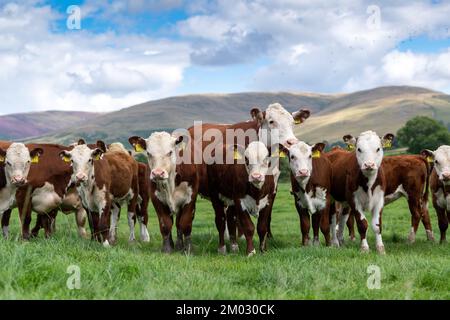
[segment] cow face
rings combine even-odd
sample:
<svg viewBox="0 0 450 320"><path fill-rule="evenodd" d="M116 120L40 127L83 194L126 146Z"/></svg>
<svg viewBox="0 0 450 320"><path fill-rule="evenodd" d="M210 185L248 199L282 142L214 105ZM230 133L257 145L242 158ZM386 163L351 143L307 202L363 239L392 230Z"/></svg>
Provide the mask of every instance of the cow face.
<svg viewBox="0 0 450 320"><path fill-rule="evenodd" d="M292 114L283 108L279 103L275 103L268 106L267 110L264 113L257 108L252 109L251 112L252 118L260 124L259 138L266 146L270 146L274 144L281 144L288 147L298 142L298 141L293 132L294 124L298 124L304 122L309 117L310 113L308 109L302 109Z"/></svg>
<svg viewBox="0 0 450 320"><path fill-rule="evenodd" d="M78 185L81 184L87 184L88 180L94 178L94 161L100 160L103 156L103 151L98 148L91 150L87 145L84 144L75 146L71 151L62 151L60 154L62 160L71 164L73 170L72 181Z"/></svg>
<svg viewBox="0 0 450 320"><path fill-rule="evenodd" d="M318 143L313 146L311 146L301 141L289 148L281 148L288 156L290 168L292 173L298 182L304 181L309 179L312 173L312 162L313 158L319 158L321 154L326 145L322 143Z"/></svg>
<svg viewBox="0 0 450 320"><path fill-rule="evenodd" d="M444 145L439 147L436 151L424 150L420 153L424 156L433 161L433 164L439 179L444 185L450 185L450 146Z"/></svg>
<svg viewBox="0 0 450 320"><path fill-rule="evenodd" d="M383 157L383 146L391 143L394 137L394 134L387 134L381 139L375 132L371 131L367 131L362 133L354 142L355 142L356 157L360 168L365 176L372 176L378 170L381 165ZM344 136L344 141L348 140L349 136Z"/></svg>
<svg viewBox="0 0 450 320"><path fill-rule="evenodd" d="M267 148L262 142L256 141L250 143L246 149L238 144L234 146L235 150L239 155L243 155L245 158L245 167L248 174L248 181L257 188L260 189L264 184L266 175L267 175L269 170L270 160L269 153Z"/></svg>
<svg viewBox="0 0 450 320"><path fill-rule="evenodd" d="M24 185L27 181L27 177L32 163L36 163L39 161L39 157L43 154L43 149L37 148L31 151L22 143L12 143L6 151L6 152L2 149L0 149L0 163L5 163L5 173L7 181L13 185L17 187Z"/></svg>
<svg viewBox="0 0 450 320"><path fill-rule="evenodd" d="M147 154L149 167L152 168L150 176L152 181L166 181L170 176L174 176L176 171L177 153L182 146L182 143L189 138L185 136L173 136L166 132L154 132L147 140L139 137L132 137L128 140L134 147L136 152L140 152L145 151Z"/></svg>

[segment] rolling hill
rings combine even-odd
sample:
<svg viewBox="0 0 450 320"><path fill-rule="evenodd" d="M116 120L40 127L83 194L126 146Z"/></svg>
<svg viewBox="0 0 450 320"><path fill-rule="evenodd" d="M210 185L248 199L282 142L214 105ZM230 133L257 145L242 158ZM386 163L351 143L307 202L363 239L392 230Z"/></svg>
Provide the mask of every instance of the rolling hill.
<svg viewBox="0 0 450 320"><path fill-rule="evenodd" d="M0 116L0 140L12 140L25 139L28 137L40 136L58 130L65 129L92 119L101 114L98 113L63 111L47 111L43 112L36 112L12 114Z"/></svg>
<svg viewBox="0 0 450 320"><path fill-rule="evenodd" d="M152 131L192 126L194 121L229 123L250 119L249 110L256 105L263 109L272 102L279 102L290 111L298 110L299 107L308 106L313 113L306 123L296 128L296 132L301 139L310 142L326 140L330 142L338 140L346 133L358 134L362 131L372 129L380 133L395 132L409 119L417 115L426 115L450 123L450 96L443 93L417 87L399 86L391 86L345 94L286 93L260 93L256 92L229 94L212 94L179 96L148 102L99 116L94 119L84 121L76 126L69 127L29 139L27 141L70 143L82 137L88 140L103 139L108 142L117 141L126 142L129 136L136 135L148 136Z"/></svg>

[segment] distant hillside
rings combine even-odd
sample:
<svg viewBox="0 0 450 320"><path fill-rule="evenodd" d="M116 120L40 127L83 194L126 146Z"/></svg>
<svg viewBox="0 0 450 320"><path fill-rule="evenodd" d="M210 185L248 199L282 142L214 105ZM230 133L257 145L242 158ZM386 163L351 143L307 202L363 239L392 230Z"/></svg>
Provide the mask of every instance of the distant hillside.
<svg viewBox="0 0 450 320"><path fill-rule="evenodd" d="M36 141L70 143L82 137L88 140L103 139L108 142L115 141L126 142L129 136L136 135L148 136L152 131L192 126L194 121L229 123L248 120L250 109L255 106L265 108L271 103L280 102L289 112L308 105L312 112L311 118L303 125L296 127L296 132L301 139L311 142L326 140L331 142L338 140L346 133L356 134L369 129L382 133L389 131L395 133L407 120L416 115L427 115L446 122L450 122L450 96L442 93L422 88L401 86L377 88L348 94L334 94L330 95L309 93L261 93L213 94L180 96L148 102L99 116L93 120L86 121L74 127L68 127L31 140Z"/></svg>
<svg viewBox="0 0 450 320"><path fill-rule="evenodd" d="M12 140L25 139L29 137L40 136L57 130L66 129L92 119L101 114L98 113L54 111L46 111L44 112L37 112L13 114L0 116L0 140Z"/></svg>

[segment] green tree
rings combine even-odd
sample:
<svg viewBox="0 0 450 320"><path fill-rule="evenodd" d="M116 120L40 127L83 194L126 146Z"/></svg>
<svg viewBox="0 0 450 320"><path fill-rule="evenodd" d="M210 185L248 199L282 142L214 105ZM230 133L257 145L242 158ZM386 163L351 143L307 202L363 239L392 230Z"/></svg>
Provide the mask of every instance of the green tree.
<svg viewBox="0 0 450 320"><path fill-rule="evenodd" d="M434 150L443 144L450 145L450 133L444 125L431 118L423 116L418 116L411 119L398 131L397 136L398 141L401 146L408 147L408 152L417 154L424 149L429 149Z"/></svg>

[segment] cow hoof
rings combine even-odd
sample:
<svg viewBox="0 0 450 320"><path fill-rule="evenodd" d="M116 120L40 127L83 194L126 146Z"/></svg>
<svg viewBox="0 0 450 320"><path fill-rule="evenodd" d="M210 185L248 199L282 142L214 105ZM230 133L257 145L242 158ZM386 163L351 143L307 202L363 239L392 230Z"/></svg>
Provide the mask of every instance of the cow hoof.
<svg viewBox="0 0 450 320"><path fill-rule="evenodd" d="M320 246L320 241L318 239L314 239L313 242L313 246L317 247Z"/></svg>
<svg viewBox="0 0 450 320"><path fill-rule="evenodd" d="M338 240L339 246L343 246L344 244L344 238L338 238Z"/></svg>
<svg viewBox="0 0 450 320"><path fill-rule="evenodd" d="M338 240L337 239L333 239L335 240L332 240L331 245L332 247L336 247L336 248L340 247L340 244Z"/></svg>
<svg viewBox="0 0 450 320"><path fill-rule="evenodd" d="M248 253L247 256L248 257L250 257L256 254L256 250L254 249Z"/></svg>
<svg viewBox="0 0 450 320"><path fill-rule="evenodd" d="M233 243L232 245L231 243L230 249L232 253L238 253L239 251L239 245L237 243Z"/></svg>
<svg viewBox="0 0 450 320"><path fill-rule="evenodd" d="M225 244L224 246L218 248L218 254L225 255L226 255L227 251Z"/></svg>
<svg viewBox="0 0 450 320"><path fill-rule="evenodd" d="M356 241L356 237L355 236L351 236L350 239L350 241L355 242Z"/></svg>
<svg viewBox="0 0 450 320"><path fill-rule="evenodd" d="M102 244L104 248L109 248L110 246L110 244L108 240L105 240Z"/></svg>
<svg viewBox="0 0 450 320"><path fill-rule="evenodd" d="M84 228L80 228L78 231L79 235L82 239L88 239L88 236L86 230Z"/></svg>
<svg viewBox="0 0 450 320"><path fill-rule="evenodd" d="M363 253L368 253L370 250L368 246L361 246L360 251Z"/></svg>
<svg viewBox="0 0 450 320"><path fill-rule="evenodd" d="M140 236L142 242L146 242L146 243L150 242L150 237L148 231L143 234L141 234L141 238Z"/></svg>
<svg viewBox="0 0 450 320"><path fill-rule="evenodd" d="M426 230L427 240L430 241L434 242L435 240L434 236L433 231L429 230Z"/></svg>
<svg viewBox="0 0 450 320"><path fill-rule="evenodd" d="M386 254L384 245L377 245L376 249L377 249L378 254L384 255Z"/></svg>
<svg viewBox="0 0 450 320"><path fill-rule="evenodd" d="M192 245L188 244L190 245L186 245L184 249L184 253L187 255L191 255L192 253Z"/></svg>
<svg viewBox="0 0 450 320"><path fill-rule="evenodd" d="M170 246L163 246L161 251L164 253L169 254L171 254L173 250Z"/></svg>
<svg viewBox="0 0 450 320"><path fill-rule="evenodd" d="M446 244L447 242L447 240L445 239L441 239L440 242L440 244Z"/></svg>
<svg viewBox="0 0 450 320"><path fill-rule="evenodd" d="M413 231L409 233L408 238L408 242L411 244L415 243L416 236L415 231L414 233Z"/></svg>

